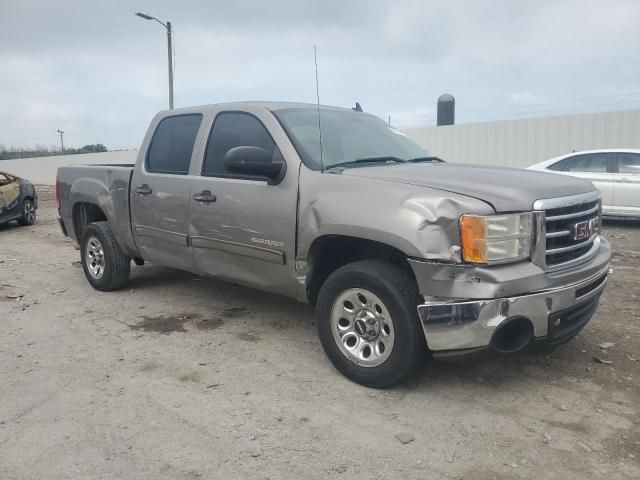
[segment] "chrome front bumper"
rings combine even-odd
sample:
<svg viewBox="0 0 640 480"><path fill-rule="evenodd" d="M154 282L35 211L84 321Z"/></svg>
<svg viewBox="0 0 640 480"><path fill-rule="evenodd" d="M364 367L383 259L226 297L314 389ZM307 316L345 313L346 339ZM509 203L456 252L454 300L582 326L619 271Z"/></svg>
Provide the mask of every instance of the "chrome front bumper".
<svg viewBox="0 0 640 480"><path fill-rule="evenodd" d="M608 262L606 266L583 281L567 285L541 290L525 295L488 299L466 299L425 297L425 302L418 306L418 313L430 351L440 351L474 349L490 346L495 332L499 327L512 319L524 317L530 321L533 327L533 339L548 338L552 340L552 330L557 327L558 333L555 338L560 344L564 337L570 338L576 334L593 315L600 295L606 286L609 267ZM560 324L566 312L567 319L584 313L583 318L573 327L568 325L561 328Z"/></svg>

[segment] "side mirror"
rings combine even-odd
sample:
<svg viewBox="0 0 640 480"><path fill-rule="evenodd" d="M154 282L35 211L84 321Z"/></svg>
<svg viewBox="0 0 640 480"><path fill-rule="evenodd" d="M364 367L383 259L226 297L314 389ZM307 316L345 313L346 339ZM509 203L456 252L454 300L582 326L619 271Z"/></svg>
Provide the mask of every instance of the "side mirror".
<svg viewBox="0 0 640 480"><path fill-rule="evenodd" d="M251 146L239 146L231 149L225 154L224 159L225 170L235 174L266 177L271 185L280 183L286 172L286 163L282 160L272 158L271 154L263 148Z"/></svg>

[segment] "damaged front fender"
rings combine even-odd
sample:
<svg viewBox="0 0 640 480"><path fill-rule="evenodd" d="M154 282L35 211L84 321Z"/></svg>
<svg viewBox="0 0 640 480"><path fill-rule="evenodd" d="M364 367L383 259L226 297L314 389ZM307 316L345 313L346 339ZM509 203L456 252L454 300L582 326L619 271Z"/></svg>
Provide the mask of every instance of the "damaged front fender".
<svg viewBox="0 0 640 480"><path fill-rule="evenodd" d="M495 213L490 205L477 199L460 194L445 192L424 187L385 181L381 179L362 178L316 172L302 168L300 176L299 239L297 261L306 261L310 246L316 238L325 235L345 235L383 243L398 249L409 257L452 263L460 262L460 256L458 218L464 213L487 214Z"/></svg>

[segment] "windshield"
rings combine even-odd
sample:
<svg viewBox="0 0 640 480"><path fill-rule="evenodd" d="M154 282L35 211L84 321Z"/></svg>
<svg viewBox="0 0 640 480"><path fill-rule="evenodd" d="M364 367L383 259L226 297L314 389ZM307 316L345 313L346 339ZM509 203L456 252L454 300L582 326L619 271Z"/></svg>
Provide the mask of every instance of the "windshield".
<svg viewBox="0 0 640 480"><path fill-rule="evenodd" d="M374 163L406 161L424 159L432 159L428 152L411 140L403 133L387 124L379 118L369 114L353 111L320 109L320 120L322 135L322 165L325 169L344 164ZM297 150L309 167L321 169L320 146L320 138L318 124L318 110L311 108L306 109L285 109L273 112L277 117L289 135Z"/></svg>

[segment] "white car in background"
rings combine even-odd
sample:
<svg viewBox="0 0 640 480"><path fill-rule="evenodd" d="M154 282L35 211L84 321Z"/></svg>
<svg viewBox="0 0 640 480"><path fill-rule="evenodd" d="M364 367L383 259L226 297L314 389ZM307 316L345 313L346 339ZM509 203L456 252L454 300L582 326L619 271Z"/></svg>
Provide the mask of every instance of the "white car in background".
<svg viewBox="0 0 640 480"><path fill-rule="evenodd" d="M590 180L602 193L603 215L610 216L633 217L640 217L640 150L634 149L602 149L576 152L553 158L526 168L532 170L561 174Z"/></svg>

